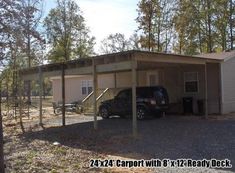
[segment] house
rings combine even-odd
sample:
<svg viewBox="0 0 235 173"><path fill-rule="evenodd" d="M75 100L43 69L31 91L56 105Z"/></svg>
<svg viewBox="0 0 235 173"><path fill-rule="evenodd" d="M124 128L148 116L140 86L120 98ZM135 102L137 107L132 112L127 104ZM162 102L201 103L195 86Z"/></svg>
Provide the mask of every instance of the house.
<svg viewBox="0 0 235 173"><path fill-rule="evenodd" d="M208 94L208 101L212 101L215 100L215 96L217 92L217 88L219 91L220 102L219 102L221 109L220 113L223 114L232 113L230 112L235 112L235 51L223 51L225 52L215 53L210 53L198 55L195 57L202 57L208 59L214 59L219 60L219 67L210 71L209 69L208 72L208 77L212 78L213 79L217 78L217 74L219 78L219 84L213 85L212 83L208 83L208 90L210 94L209 96Z"/></svg>
<svg viewBox="0 0 235 173"><path fill-rule="evenodd" d="M109 56L111 63L114 56L117 60L119 57L123 59L130 53L135 53L135 57L143 59L138 64L139 68L137 70L137 86L145 86L162 85L167 89L172 107L173 111L177 112L182 112L182 97L193 97L193 113L199 113L197 101L202 100L204 103L206 99L208 101L207 108L209 114L217 113L222 113L224 114L235 111L235 51L227 52L203 54L194 56L189 56L170 54L158 53L139 51L128 51L119 53L93 57L98 60ZM92 93L93 81L92 75L67 75L65 78L65 86L66 102L81 101L85 99L88 94ZM97 97L107 88L110 89L119 89L133 86L132 85L132 80L131 71L127 71L114 71L110 73L106 73L98 74L98 78L97 78L99 90L102 90ZM51 77L53 88L53 100L56 102L61 101L61 76Z"/></svg>

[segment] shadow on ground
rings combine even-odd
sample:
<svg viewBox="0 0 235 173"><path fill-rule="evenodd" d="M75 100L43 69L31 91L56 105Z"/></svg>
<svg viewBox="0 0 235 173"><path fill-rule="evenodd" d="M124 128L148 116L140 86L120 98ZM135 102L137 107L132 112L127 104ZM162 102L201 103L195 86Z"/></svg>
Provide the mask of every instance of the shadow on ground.
<svg viewBox="0 0 235 173"><path fill-rule="evenodd" d="M83 149L94 151L100 153L132 158L137 159L165 158L174 159L184 158L201 159L205 158L209 159L213 158L218 159L222 159L229 158L234 165L232 169L235 170L235 120L224 120L218 121L198 119L189 119L173 117L164 117L166 118L148 120L142 121L138 121L138 129L139 135L137 139L132 139L132 131L131 120L115 118L98 121L99 130L93 130L93 122L83 122L65 126L67 127L55 127L47 128L41 131L24 133L22 136L24 140L32 140L36 139L45 140L53 143L56 141L66 146Z"/></svg>

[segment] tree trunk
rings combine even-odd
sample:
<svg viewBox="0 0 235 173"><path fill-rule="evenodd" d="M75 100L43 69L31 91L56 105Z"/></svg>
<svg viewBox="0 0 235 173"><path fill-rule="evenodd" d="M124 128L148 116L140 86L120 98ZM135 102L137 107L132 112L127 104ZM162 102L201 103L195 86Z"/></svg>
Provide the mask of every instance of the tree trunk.
<svg viewBox="0 0 235 173"><path fill-rule="evenodd" d="M44 101L46 97L46 90L45 86L46 88L45 83L44 77L42 81L43 87L42 85L43 89L43 97Z"/></svg>
<svg viewBox="0 0 235 173"><path fill-rule="evenodd" d="M150 51L152 47L151 44L152 29L152 25L153 11L151 3L149 5L149 12L150 10L149 15L149 19L148 24L149 22L148 35L148 47L149 51Z"/></svg>
<svg viewBox="0 0 235 173"><path fill-rule="evenodd" d="M151 48L151 20L149 18L149 25L148 38L148 49L150 52Z"/></svg>
<svg viewBox="0 0 235 173"><path fill-rule="evenodd" d="M30 43L31 45L30 39L30 35L28 35L28 39L27 37L28 41L28 44L27 42L28 46L28 51L27 49L28 53L27 51L28 57L28 68L32 67L31 66L31 48ZM27 81L27 95L28 101L27 99L28 104L31 104L31 81L29 81L31 80Z"/></svg>
<svg viewBox="0 0 235 173"><path fill-rule="evenodd" d="M201 54L203 52L202 47L202 43L201 34L200 25L199 27L199 31L198 35L199 39L199 48Z"/></svg>
<svg viewBox="0 0 235 173"><path fill-rule="evenodd" d="M207 13L208 27L208 46L209 50L208 50L210 54L213 50L211 49L213 49L212 46L213 45L212 42L212 35L211 26L212 28L211 23L211 14L210 9L211 11L211 5L210 0L207 0Z"/></svg>
<svg viewBox="0 0 235 173"><path fill-rule="evenodd" d="M3 146L3 133L2 118L1 103L2 97L1 92L2 94L1 89L1 81L0 83L0 171L1 173L5 173L4 157Z"/></svg>
<svg viewBox="0 0 235 173"><path fill-rule="evenodd" d="M9 112L9 83L8 85L9 81L9 76L7 76L6 81L6 96L7 110L7 115Z"/></svg>
<svg viewBox="0 0 235 173"><path fill-rule="evenodd" d="M230 0L230 8L229 13L230 11L229 17L229 21L230 35L230 47L232 51L233 49L233 22L232 18L233 12L233 2L234 1Z"/></svg>
<svg viewBox="0 0 235 173"><path fill-rule="evenodd" d="M29 13L30 15L29 8L26 9L28 10L26 15L27 23L27 48L28 64L28 68L32 67L31 66L31 45L30 30L31 26L30 19ZM28 98L28 104L31 104L31 82L29 79L28 84L27 96ZM30 0L28 0L27 8L28 7L30 7Z"/></svg>

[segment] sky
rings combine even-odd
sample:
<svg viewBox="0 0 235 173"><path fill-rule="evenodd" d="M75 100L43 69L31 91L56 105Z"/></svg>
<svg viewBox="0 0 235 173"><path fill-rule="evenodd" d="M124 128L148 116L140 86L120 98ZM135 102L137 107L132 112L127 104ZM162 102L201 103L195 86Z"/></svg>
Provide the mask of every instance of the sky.
<svg viewBox="0 0 235 173"><path fill-rule="evenodd" d="M96 42L95 51L98 52L100 45L100 41L107 37L110 34L120 33L124 34L127 38L134 33L137 28L137 25L135 21L137 17L137 10L136 12L138 0L75 0L79 6L82 12L86 22L87 27L90 27L91 35L96 38ZM45 3L45 14L47 14L49 10L55 6L55 0L47 0Z"/></svg>

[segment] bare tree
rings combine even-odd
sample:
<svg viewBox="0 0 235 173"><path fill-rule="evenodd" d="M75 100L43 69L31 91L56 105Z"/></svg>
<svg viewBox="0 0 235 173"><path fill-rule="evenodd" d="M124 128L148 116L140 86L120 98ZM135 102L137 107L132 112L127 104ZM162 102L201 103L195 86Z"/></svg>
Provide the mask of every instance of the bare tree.
<svg viewBox="0 0 235 173"><path fill-rule="evenodd" d="M127 39L125 38L124 34L118 33L114 34L110 34L108 37L101 41L100 51L103 53L110 53L119 52L127 50L129 50L129 43Z"/></svg>

